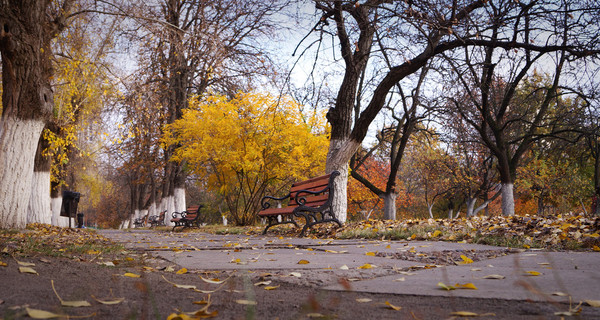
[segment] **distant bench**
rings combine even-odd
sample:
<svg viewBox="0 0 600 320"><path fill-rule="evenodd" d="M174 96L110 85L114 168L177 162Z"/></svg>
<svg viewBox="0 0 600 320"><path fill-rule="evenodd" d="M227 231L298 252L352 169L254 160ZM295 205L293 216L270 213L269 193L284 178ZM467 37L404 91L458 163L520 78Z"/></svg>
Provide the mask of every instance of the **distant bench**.
<svg viewBox="0 0 600 320"><path fill-rule="evenodd" d="M164 220L167 210L163 211L157 216L158 215L153 215L148 218L148 222L149 222L151 227L160 226L164 226L165 224Z"/></svg>
<svg viewBox="0 0 600 320"><path fill-rule="evenodd" d="M197 206L193 206L187 207L186 211L180 212L173 212L172 215L173 219L169 220L175 224L172 230L173 232L176 227L183 227L181 230L185 229L187 227L191 228L191 227L195 226L199 228L202 222L201 215L199 211L203 206L198 204Z"/></svg>
<svg viewBox="0 0 600 320"><path fill-rule="evenodd" d="M340 175L339 171L335 171L330 174L295 183L292 186L289 193L285 196L279 198L271 196L264 196L261 201L262 209L258 214L259 217L263 217L268 219L268 224L262 233L265 234L269 228L276 225L289 223L299 227L293 217L303 217L306 222L300 234L301 237L304 236L308 228L320 223L335 222L341 227L341 223L336 217L332 210L332 205L334 194L333 184L336 177ZM288 206L277 208L270 205L274 201L278 202L289 199ZM281 215L281 221L277 218Z"/></svg>
<svg viewBox="0 0 600 320"><path fill-rule="evenodd" d="M148 214L145 215L145 216L138 218L137 217L134 221L134 227L138 228L140 227L144 227L146 225L148 217Z"/></svg>

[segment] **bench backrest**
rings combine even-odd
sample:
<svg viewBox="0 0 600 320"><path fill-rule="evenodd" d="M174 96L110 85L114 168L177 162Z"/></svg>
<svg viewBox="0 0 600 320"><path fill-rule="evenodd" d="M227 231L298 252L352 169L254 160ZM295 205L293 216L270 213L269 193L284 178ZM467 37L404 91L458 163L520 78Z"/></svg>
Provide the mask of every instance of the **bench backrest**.
<svg viewBox="0 0 600 320"><path fill-rule="evenodd" d="M188 213L188 216L194 214L194 215L197 214L200 206L198 205L194 206L191 206L186 208L186 212Z"/></svg>
<svg viewBox="0 0 600 320"><path fill-rule="evenodd" d="M296 196L298 191L305 190L316 192L324 189L328 186L331 173L326 175L320 176L293 184L290 190L290 201L288 206L296 206L300 205L296 202ZM329 190L325 191L325 192L315 195L308 193L303 192L299 194L298 199L303 198L307 201L303 204L306 206L313 207L318 207L326 203L329 197Z"/></svg>

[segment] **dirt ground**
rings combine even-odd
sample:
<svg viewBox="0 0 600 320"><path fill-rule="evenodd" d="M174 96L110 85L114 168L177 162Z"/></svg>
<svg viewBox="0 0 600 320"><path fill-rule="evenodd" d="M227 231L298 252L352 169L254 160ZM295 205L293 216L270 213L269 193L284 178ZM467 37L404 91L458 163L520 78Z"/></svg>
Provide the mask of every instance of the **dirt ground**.
<svg viewBox="0 0 600 320"><path fill-rule="evenodd" d="M177 274L179 267L167 262L139 253L130 253L115 266L101 265L99 259L78 258L74 259L38 256L13 258L5 254L0 256L0 260L8 265L0 267L0 319L29 319L27 308L47 311L64 316L88 316L93 319L166 319L172 313L193 312L206 308L206 301L211 304L201 314L218 319L306 319L311 318L334 319L448 319L454 317L453 312L466 311L479 314L479 319L555 319L554 312L569 310L569 305L504 300L431 297L402 295L370 294L353 292L351 280L329 276L321 270L310 271L302 270L302 277L311 281L292 281L291 270L270 273L263 271L210 272ZM336 292L320 290L319 286L340 281L349 290ZM92 306L74 308L62 306L58 296L64 301L88 301ZM19 272L19 262L34 263L29 268L36 270L37 274ZM590 319L584 310L579 319ZM125 276L129 273L141 276L138 278ZM206 282L201 279L213 279L215 283ZM198 292L184 286L195 286ZM103 304L99 300L116 304ZM395 311L391 306L402 308Z"/></svg>

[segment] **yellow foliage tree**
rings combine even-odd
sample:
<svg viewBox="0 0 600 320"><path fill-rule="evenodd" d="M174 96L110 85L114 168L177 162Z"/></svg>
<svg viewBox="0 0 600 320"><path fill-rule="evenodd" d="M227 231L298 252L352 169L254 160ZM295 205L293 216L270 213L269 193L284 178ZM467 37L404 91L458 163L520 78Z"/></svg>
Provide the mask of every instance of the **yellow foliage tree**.
<svg viewBox="0 0 600 320"><path fill-rule="evenodd" d="M174 144L179 146L175 152L174 161L185 161L190 170L206 182L208 188L222 196L229 210L230 218L239 226L253 223L263 195L267 192L275 192L288 186L292 181L300 180L323 173L328 144L326 123L323 115L316 112L308 116L301 113L299 104L287 98L276 99L268 95L256 93L241 93L231 99L221 96L210 96L201 102L197 96L190 99L190 108L185 110L182 118L174 123L165 127L164 143L168 145Z"/></svg>

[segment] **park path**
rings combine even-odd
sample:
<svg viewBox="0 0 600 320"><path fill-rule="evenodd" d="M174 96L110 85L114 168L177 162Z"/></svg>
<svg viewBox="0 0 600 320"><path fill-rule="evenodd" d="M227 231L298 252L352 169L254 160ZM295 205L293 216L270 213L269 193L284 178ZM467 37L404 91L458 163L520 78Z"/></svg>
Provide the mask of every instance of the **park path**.
<svg viewBox="0 0 600 320"><path fill-rule="evenodd" d="M102 230L101 234L134 250L142 251L189 270L264 271L291 275L288 281L304 285L317 286L324 290L352 290L358 292L401 295L446 296L469 298L488 298L523 301L558 302L600 301L600 252L547 252L539 250L508 250L504 248L474 244L425 241L386 241L315 239L288 237L237 235L217 235L198 232L159 232L151 230ZM442 260L453 262L435 265ZM350 280L340 284L339 278ZM480 261L471 262L469 256ZM441 284L446 285L448 290L443 289Z"/></svg>

